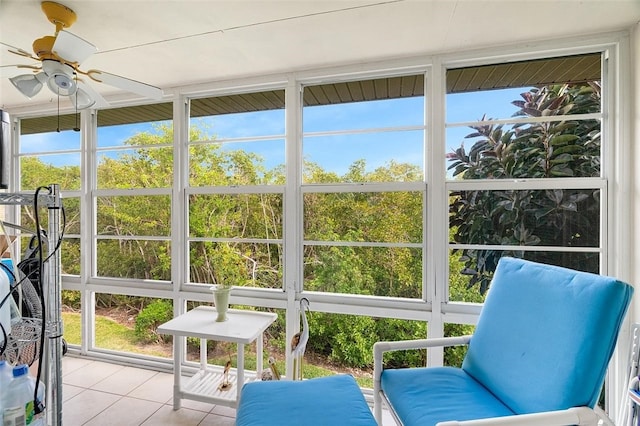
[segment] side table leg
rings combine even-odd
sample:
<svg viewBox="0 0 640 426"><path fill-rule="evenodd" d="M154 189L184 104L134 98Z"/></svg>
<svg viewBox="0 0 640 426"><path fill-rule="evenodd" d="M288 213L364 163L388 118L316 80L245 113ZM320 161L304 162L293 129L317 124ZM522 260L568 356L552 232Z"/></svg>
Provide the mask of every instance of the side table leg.
<svg viewBox="0 0 640 426"><path fill-rule="evenodd" d="M238 346L237 361L237 388L236 390L237 394L236 399L236 407L240 400L241 393L242 387L244 383L244 344L238 343L237 348Z"/></svg>
<svg viewBox="0 0 640 426"><path fill-rule="evenodd" d="M258 379L260 378L262 373L263 367L263 335L262 333L258 336L256 346L256 355L257 359L256 364L256 375Z"/></svg>
<svg viewBox="0 0 640 426"><path fill-rule="evenodd" d="M184 337L174 335L173 353L174 369L174 376L173 399L173 409L178 411L181 407L181 388L180 384L181 378L181 372L182 358L184 342Z"/></svg>

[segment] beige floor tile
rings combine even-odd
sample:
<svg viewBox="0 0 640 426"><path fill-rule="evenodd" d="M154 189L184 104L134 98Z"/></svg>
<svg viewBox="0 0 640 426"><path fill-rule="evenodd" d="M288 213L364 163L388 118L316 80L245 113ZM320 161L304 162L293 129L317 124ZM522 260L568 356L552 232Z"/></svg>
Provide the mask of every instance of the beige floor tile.
<svg viewBox="0 0 640 426"><path fill-rule="evenodd" d="M171 402L173 393L173 375L165 373L157 373L148 380L136 388L129 392L127 396L163 403Z"/></svg>
<svg viewBox="0 0 640 426"><path fill-rule="evenodd" d="M185 408L204 412L209 413L215 406L211 403L207 403L186 399L181 399L181 407ZM173 405L173 400L171 400L169 405Z"/></svg>
<svg viewBox="0 0 640 426"><path fill-rule="evenodd" d="M63 403L79 394L80 393L86 390L85 388L77 387L78 386L68 385L63 383L62 388L62 395Z"/></svg>
<svg viewBox="0 0 640 426"><path fill-rule="evenodd" d="M234 408L224 406L220 405L215 405L211 411L212 414L219 415L227 417L235 418L236 416L236 409Z"/></svg>
<svg viewBox="0 0 640 426"><path fill-rule="evenodd" d="M171 426L198 426L207 415L207 413L200 411L183 408L179 410L174 411L171 405L164 405L142 424L144 426L160 426L164 425Z"/></svg>
<svg viewBox="0 0 640 426"><path fill-rule="evenodd" d="M164 405L160 403L127 397L123 397L91 419L85 426L111 426L115 425L122 426L137 426L141 424L149 418Z"/></svg>
<svg viewBox="0 0 640 426"><path fill-rule="evenodd" d="M62 370L63 376L67 375L88 365L95 362L91 360L84 358L75 357L69 356L64 356L62 359Z"/></svg>
<svg viewBox="0 0 640 426"><path fill-rule="evenodd" d="M116 395L90 390L85 390L63 404L62 416L64 425L69 425L78 426L82 425L100 413L108 407L117 401L120 397Z"/></svg>
<svg viewBox="0 0 640 426"><path fill-rule="evenodd" d="M126 395L153 377L157 373L153 371L129 367L124 367L91 387L91 389L122 395Z"/></svg>
<svg viewBox="0 0 640 426"><path fill-rule="evenodd" d="M212 414L208 414L198 426L231 426L235 425L235 418L220 416Z"/></svg>
<svg viewBox="0 0 640 426"><path fill-rule="evenodd" d="M63 383L85 388L89 388L100 382L125 367L115 364L94 362L63 376Z"/></svg>

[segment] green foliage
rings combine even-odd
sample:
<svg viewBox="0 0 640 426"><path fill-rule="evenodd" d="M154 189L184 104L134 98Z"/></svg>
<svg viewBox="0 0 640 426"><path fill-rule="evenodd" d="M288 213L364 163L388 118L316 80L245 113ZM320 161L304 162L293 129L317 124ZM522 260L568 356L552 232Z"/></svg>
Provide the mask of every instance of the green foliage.
<svg viewBox="0 0 640 426"><path fill-rule="evenodd" d="M167 336L159 335L156 331L157 327L163 323L173 318L173 309L171 301L166 300L154 300L141 310L137 316L135 322L135 335L141 343L150 343L163 340Z"/></svg>
<svg viewBox="0 0 640 426"><path fill-rule="evenodd" d="M396 340L426 338L426 322L410 322L402 320L381 318L375 318L364 316L352 316L315 312L308 316L310 333L308 348L315 353L324 356L338 364L359 368L365 368L373 365L373 343L382 340ZM424 353L407 351L394 353L388 358L384 358L388 365L401 366L425 364Z"/></svg>
<svg viewBox="0 0 640 426"><path fill-rule="evenodd" d="M66 290L61 290L61 300L63 305L73 309L79 310L81 307L81 301L80 292L76 291Z"/></svg>
<svg viewBox="0 0 640 426"><path fill-rule="evenodd" d="M529 245L598 247L599 229L600 194L598 189L562 190L531 190L503 191L474 190L453 192L450 207L450 224L456 230L453 241L466 244L511 245ZM453 175L463 179L499 179L582 177L600 176L600 124L598 120L560 120L549 122L536 122L514 125L512 129L505 130L502 125L487 124L472 127L474 131L466 137L475 141L468 153L463 144L448 157ZM522 94L523 99L512 103L521 109L516 115L523 117L545 117L596 112L600 111L600 86L594 83L571 85L553 85L531 90ZM461 273L469 277L468 287L478 286L481 294L486 293L498 261L504 254L591 271L598 271L598 255L591 253L560 253L463 249L460 258L464 263Z"/></svg>

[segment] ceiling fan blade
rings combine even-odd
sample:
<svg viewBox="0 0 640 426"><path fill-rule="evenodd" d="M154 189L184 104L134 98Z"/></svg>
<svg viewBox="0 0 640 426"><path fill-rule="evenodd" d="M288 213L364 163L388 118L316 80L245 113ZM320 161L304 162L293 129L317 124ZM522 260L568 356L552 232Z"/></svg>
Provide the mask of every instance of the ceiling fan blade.
<svg viewBox="0 0 640 426"><path fill-rule="evenodd" d="M34 56L30 53L24 50L0 41L0 45L4 46L8 52L16 55L28 58L34 60L39 60L38 58Z"/></svg>
<svg viewBox="0 0 640 426"><path fill-rule="evenodd" d="M113 74L98 70L93 69L86 72L87 75L95 81L104 83L115 87L124 90L141 95L154 100L159 100L163 97L163 92L160 88Z"/></svg>
<svg viewBox="0 0 640 426"><path fill-rule="evenodd" d="M34 72L39 71L43 68L38 65L13 64L12 64L10 65L4 65L0 66L0 77L12 77L21 73L27 72L30 70Z"/></svg>
<svg viewBox="0 0 640 426"><path fill-rule="evenodd" d="M74 105L78 104L78 109L81 109L90 107L96 109L105 108L110 106L108 102L96 91L88 84L80 80L77 81L78 89L78 98L74 95L70 96L71 101ZM88 100L80 99L85 95L94 103L88 102L88 105L81 105Z"/></svg>
<svg viewBox="0 0 640 426"><path fill-rule="evenodd" d="M60 31L55 40L52 50L54 54L68 62L74 62L80 64L98 50L95 46L83 39L67 31Z"/></svg>

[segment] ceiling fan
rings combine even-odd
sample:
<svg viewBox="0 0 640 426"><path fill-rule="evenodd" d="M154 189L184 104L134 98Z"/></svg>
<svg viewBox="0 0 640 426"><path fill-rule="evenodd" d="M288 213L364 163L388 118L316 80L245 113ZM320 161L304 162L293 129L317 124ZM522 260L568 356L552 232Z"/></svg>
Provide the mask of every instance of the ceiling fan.
<svg viewBox="0 0 640 426"><path fill-rule="evenodd" d="M22 49L0 42L13 54L40 62L32 65L8 65L1 68L14 67L33 70L32 72L11 77L10 81L22 94L29 98L37 95L45 84L57 96L68 96L76 109L95 108L108 106L107 101L84 80L83 75L96 82L102 83L149 98L159 100L163 95L162 90L154 86L95 69L84 71L80 69L80 64L98 50L95 46L81 38L65 30L75 22L77 17L73 10L61 4L50 1L42 1L41 7L48 20L56 26L55 35L36 39L33 43L34 55Z"/></svg>

